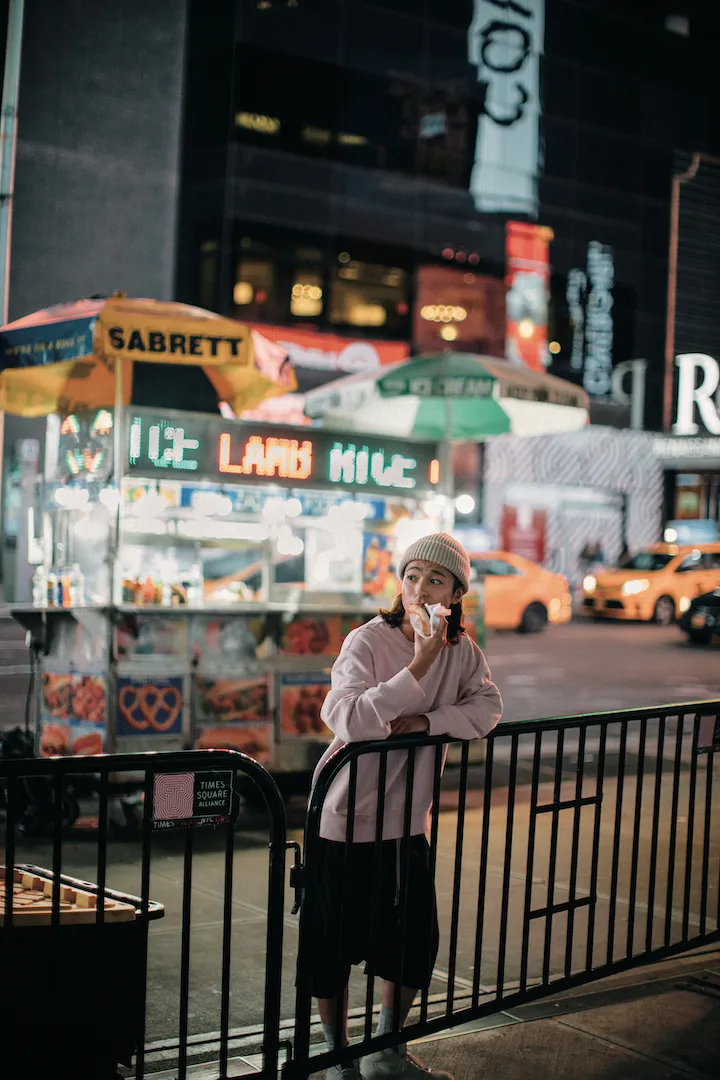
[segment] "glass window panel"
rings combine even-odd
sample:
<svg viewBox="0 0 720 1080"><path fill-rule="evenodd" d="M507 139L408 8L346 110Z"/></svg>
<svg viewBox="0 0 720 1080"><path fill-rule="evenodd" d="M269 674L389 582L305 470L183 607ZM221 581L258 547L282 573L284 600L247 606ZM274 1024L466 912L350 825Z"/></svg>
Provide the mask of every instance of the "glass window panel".
<svg viewBox="0 0 720 1080"><path fill-rule="evenodd" d="M347 253L341 253L339 264L334 270L332 278L330 304L330 320L333 324L392 331L406 322L408 307L408 274L401 268L377 265L346 258Z"/></svg>
<svg viewBox="0 0 720 1080"><path fill-rule="evenodd" d="M318 318L323 312L324 283L322 273L316 268L299 267L295 273L291 290L290 309L292 316L300 318Z"/></svg>
<svg viewBox="0 0 720 1080"><path fill-rule="evenodd" d="M490 560L488 564L489 568L488 572L494 575L503 576L515 576L521 573L520 571L512 565L502 560Z"/></svg>
<svg viewBox="0 0 720 1080"><path fill-rule="evenodd" d="M270 260L250 258L238 260L232 299L235 316L244 320L270 321L280 315L280 298L278 294L276 268Z"/></svg>

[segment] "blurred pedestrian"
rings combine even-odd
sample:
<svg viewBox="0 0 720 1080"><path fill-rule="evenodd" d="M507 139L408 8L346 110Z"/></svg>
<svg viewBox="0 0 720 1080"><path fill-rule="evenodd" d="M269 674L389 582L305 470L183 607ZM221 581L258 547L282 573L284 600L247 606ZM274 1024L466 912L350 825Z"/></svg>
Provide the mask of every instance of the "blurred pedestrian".
<svg viewBox="0 0 720 1080"><path fill-rule="evenodd" d="M347 1046L347 986L352 965L365 961L365 972L383 980L382 1002L376 1036L402 1028L418 991L429 987L439 942L435 892L427 835L432 799L436 750L433 746L419 746L415 753L410 835L404 835L407 751L388 754L379 877L375 879L375 848L379 755L366 755L358 761L352 845L346 844L349 771L346 767L330 786L322 814L316 919L316 960L311 981L328 1047L334 1049L338 1025ZM342 746L355 741L378 740L414 733L468 740L483 737L497 724L502 712L501 699L480 648L464 633L462 598L469 588L470 564L466 550L448 534L434 534L418 540L406 550L399 563L401 590L391 608L349 634L332 669L332 687L322 707L322 718L336 736L315 772ZM327 1080L380 1080L384 1078L452 1080L446 1072L428 1069L401 1045L364 1056L358 1065L328 1068ZM415 632L409 617L413 608L441 604L446 611L434 633L427 637ZM395 978L403 970L399 1016L394 1017ZM406 881L401 867L409 866Z"/></svg>

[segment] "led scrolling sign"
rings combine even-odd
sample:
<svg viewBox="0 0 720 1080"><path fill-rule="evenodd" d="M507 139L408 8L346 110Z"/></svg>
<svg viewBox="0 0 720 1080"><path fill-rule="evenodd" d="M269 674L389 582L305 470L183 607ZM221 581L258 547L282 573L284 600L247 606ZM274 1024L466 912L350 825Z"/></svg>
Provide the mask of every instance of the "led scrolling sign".
<svg viewBox="0 0 720 1080"><path fill-rule="evenodd" d="M208 417L162 414L154 410L134 410L128 419L127 441L128 471L135 474L181 478L204 478L245 484L267 482L287 485L338 486L377 491L418 493L435 489L440 480L436 446L426 443L408 443L390 439L381 440L363 437L345 439L333 433L276 427L271 428Z"/></svg>

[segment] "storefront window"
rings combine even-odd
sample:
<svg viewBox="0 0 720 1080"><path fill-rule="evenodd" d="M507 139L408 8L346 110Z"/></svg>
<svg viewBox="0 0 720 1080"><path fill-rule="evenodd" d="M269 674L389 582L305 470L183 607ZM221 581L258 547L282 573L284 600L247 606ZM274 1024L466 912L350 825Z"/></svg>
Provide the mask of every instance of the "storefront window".
<svg viewBox="0 0 720 1080"><path fill-rule="evenodd" d="M199 300L202 307L214 311L218 306L219 299L218 295L219 279L219 243L214 240L209 240L202 243L200 249L199 272Z"/></svg>
<svg viewBox="0 0 720 1080"><path fill-rule="evenodd" d="M374 330L379 338L410 339L410 271L403 265L404 251L394 248L376 249L381 260L372 263L362 258L366 253L338 239L322 247L316 239L298 231L254 226L247 223L238 232L235 244L235 273L231 299L233 316L243 321L283 325L311 324L319 330L344 329L352 336Z"/></svg>
<svg viewBox="0 0 720 1080"><path fill-rule="evenodd" d="M716 474L693 474L677 473L675 483L675 512L674 516L676 520L695 520L702 519L717 520L720 513L720 480Z"/></svg>
<svg viewBox="0 0 720 1080"><path fill-rule="evenodd" d="M235 307L235 313L238 318L253 320L272 318L277 301L277 292L275 266L269 260L241 259L237 265L233 294L233 303Z"/></svg>
<svg viewBox="0 0 720 1080"><path fill-rule="evenodd" d="M323 312L324 285L322 273L314 268L300 268L295 273L291 291L290 304L290 312L295 317L317 319Z"/></svg>
<svg viewBox="0 0 720 1080"><path fill-rule="evenodd" d="M379 32L365 10L358 9L347 32L349 51L344 64L331 56L322 60L243 42L238 48L236 63L237 78L234 117L235 137L241 142L265 150L289 152L306 158L338 161L346 165L428 177L438 182L466 188L469 181L476 135L477 84L466 61L466 43L462 35L434 44L431 61L423 44L422 23L407 19L393 20L394 38L386 18ZM385 53L374 56L382 41Z"/></svg>
<svg viewBox="0 0 720 1080"><path fill-rule="evenodd" d="M696 519L704 516L701 512L701 504L704 487L701 476L694 474L678 474L676 482L675 518L679 520Z"/></svg>
<svg viewBox="0 0 720 1080"><path fill-rule="evenodd" d="M347 252L342 252L332 275L329 319L335 325L375 328L394 330L406 321L408 309L408 274L400 268L367 263L350 258Z"/></svg>

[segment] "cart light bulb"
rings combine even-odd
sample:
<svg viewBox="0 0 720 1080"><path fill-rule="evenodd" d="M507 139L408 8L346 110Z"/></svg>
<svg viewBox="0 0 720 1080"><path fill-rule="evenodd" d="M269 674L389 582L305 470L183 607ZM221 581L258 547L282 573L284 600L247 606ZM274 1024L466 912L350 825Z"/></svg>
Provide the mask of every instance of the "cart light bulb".
<svg viewBox="0 0 720 1080"><path fill-rule="evenodd" d="M108 487L101 490L98 497L101 504L110 512L115 512L119 506L120 500L119 492L114 488Z"/></svg>
<svg viewBox="0 0 720 1080"><path fill-rule="evenodd" d="M274 496L272 496L265 501L261 513L262 519L269 524L273 524L283 520L285 513L285 500Z"/></svg>
<svg viewBox="0 0 720 1080"><path fill-rule="evenodd" d="M83 507L87 504L89 497L88 489L65 486L56 488L54 494L54 498L57 504L66 509L79 509Z"/></svg>
<svg viewBox="0 0 720 1080"><path fill-rule="evenodd" d="M464 515L470 514L475 508L475 500L470 494L462 494L455 499L455 507L458 513Z"/></svg>

